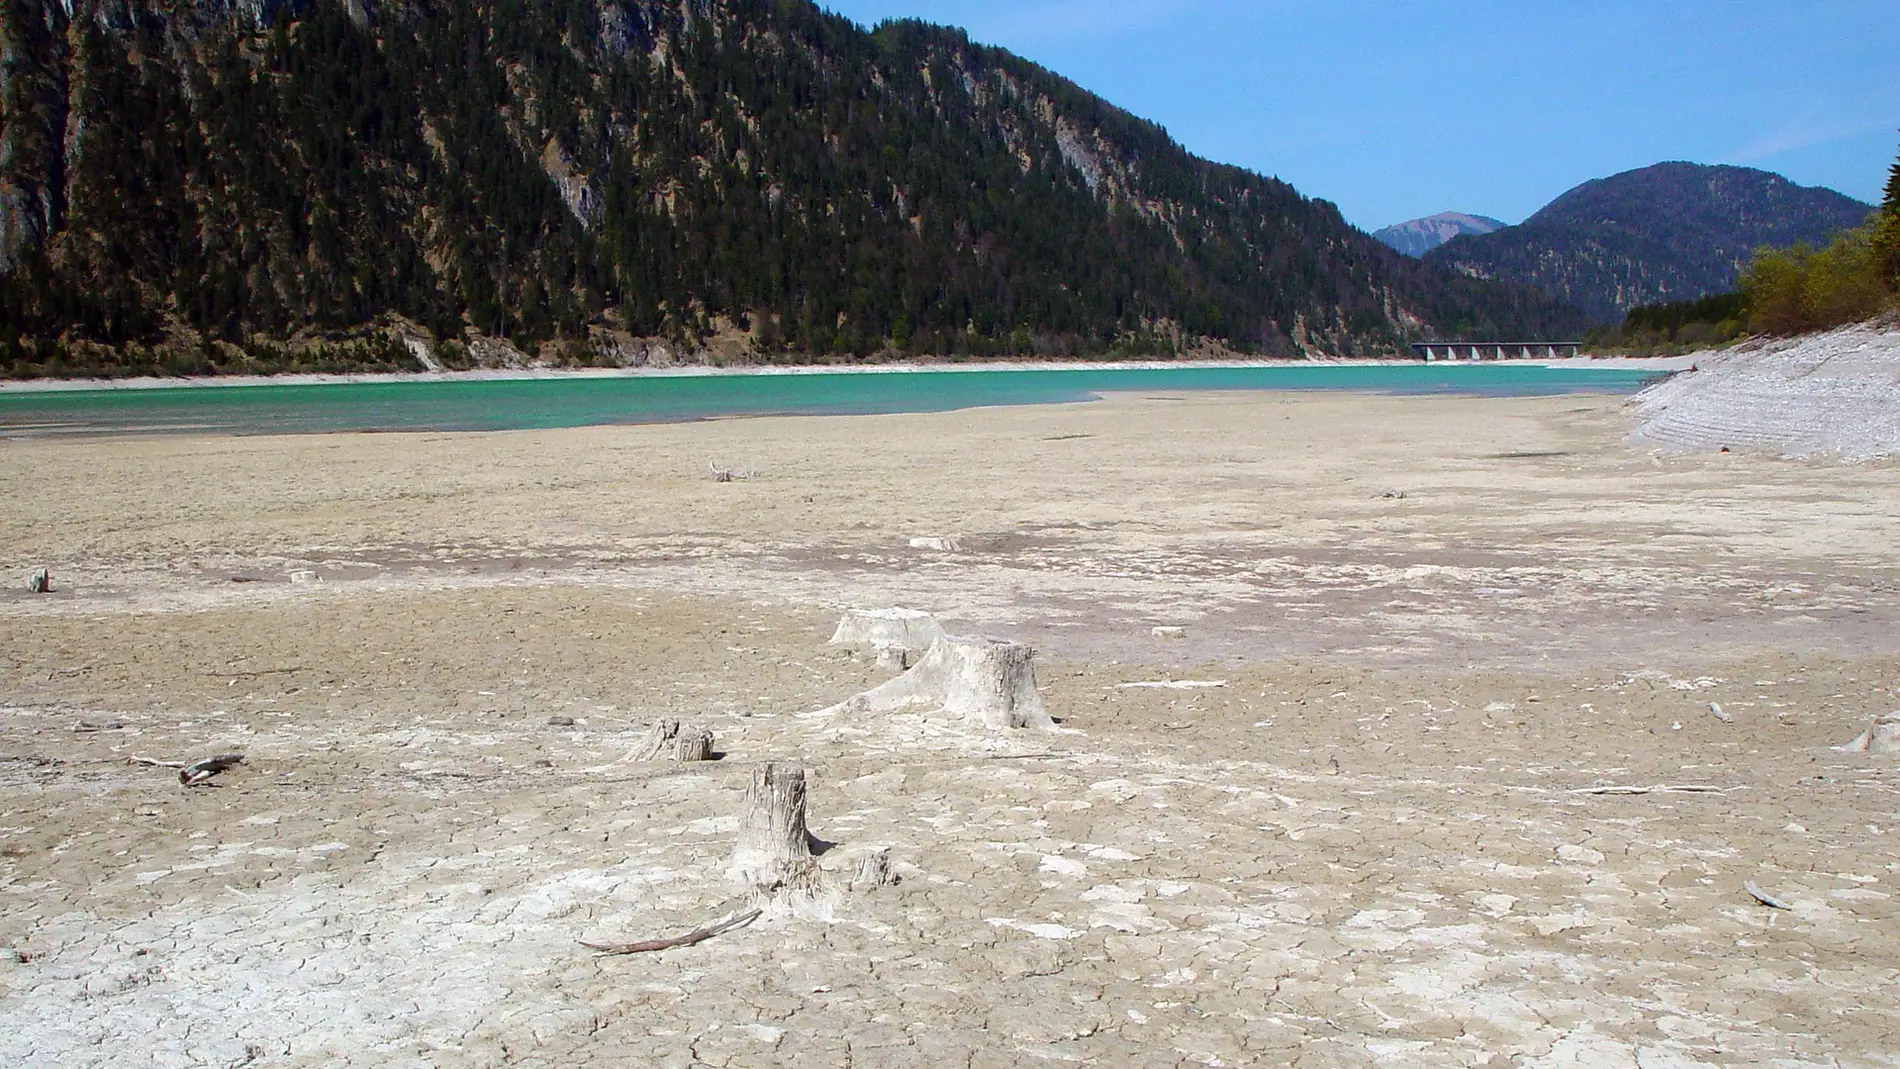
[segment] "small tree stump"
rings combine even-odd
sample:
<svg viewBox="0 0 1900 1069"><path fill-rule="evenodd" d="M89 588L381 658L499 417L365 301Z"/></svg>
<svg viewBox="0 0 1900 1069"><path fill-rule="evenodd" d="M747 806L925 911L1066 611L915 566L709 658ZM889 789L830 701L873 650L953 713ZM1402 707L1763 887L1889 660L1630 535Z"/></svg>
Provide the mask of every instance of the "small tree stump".
<svg viewBox="0 0 1900 1069"><path fill-rule="evenodd" d="M944 637L935 642L915 667L903 675L827 711L885 712L916 705L937 705L954 716L976 721L993 730L1054 727L1037 691L1033 669L1033 652L1028 646L999 639Z"/></svg>
<svg viewBox="0 0 1900 1069"><path fill-rule="evenodd" d="M680 720L663 718L655 722L640 744L628 757L635 761L647 761L658 760L667 755L676 751L677 741L681 731Z"/></svg>
<svg viewBox="0 0 1900 1069"><path fill-rule="evenodd" d="M927 650L944 633L940 624L930 613L902 608L850 610L840 621L830 641L831 645L871 646L881 652L887 648L920 652Z"/></svg>
<svg viewBox="0 0 1900 1069"><path fill-rule="evenodd" d="M1838 748L1841 752L1889 755L1900 753L1900 711L1873 720L1866 731L1852 742Z"/></svg>
<svg viewBox="0 0 1900 1069"><path fill-rule="evenodd" d="M851 885L853 889L868 891L895 884L899 880L892 870L891 849L883 848L871 852L861 857Z"/></svg>
<svg viewBox="0 0 1900 1069"><path fill-rule="evenodd" d="M53 592L53 584L49 570L43 569L33 575L29 581L29 591L34 594L45 594Z"/></svg>
<svg viewBox="0 0 1900 1069"><path fill-rule="evenodd" d="M675 759L681 763L704 762L713 760L715 737L711 730L701 727L688 725L680 729L675 741Z"/></svg>
<svg viewBox="0 0 1900 1069"><path fill-rule="evenodd" d="M806 820L806 780L803 768L766 764L755 770L747 790L738 838L728 873L741 886L757 894L809 889L815 885L818 873Z"/></svg>

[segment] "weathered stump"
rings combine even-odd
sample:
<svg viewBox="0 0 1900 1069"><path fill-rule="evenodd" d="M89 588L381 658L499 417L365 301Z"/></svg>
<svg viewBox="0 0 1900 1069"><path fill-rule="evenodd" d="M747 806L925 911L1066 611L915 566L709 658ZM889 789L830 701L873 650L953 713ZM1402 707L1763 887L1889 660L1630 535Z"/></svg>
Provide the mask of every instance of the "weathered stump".
<svg viewBox="0 0 1900 1069"><path fill-rule="evenodd" d="M898 883L898 878L892 869L891 850L884 847L861 856L851 885L854 890L869 891Z"/></svg>
<svg viewBox="0 0 1900 1069"><path fill-rule="evenodd" d="M944 634L940 623L929 613L911 609L891 608L870 610L850 610L840 621L830 641L834 645L869 646L881 651L888 648L923 652Z"/></svg>
<svg viewBox="0 0 1900 1069"><path fill-rule="evenodd" d="M49 570L43 569L32 575L29 581L29 591L34 594L45 594L53 592L53 583Z"/></svg>
<svg viewBox="0 0 1900 1069"><path fill-rule="evenodd" d="M804 769L767 763L755 770L747 790L738 838L728 873L739 885L757 894L809 889L815 886L819 870L812 850L813 842L806 823L806 782Z"/></svg>
<svg viewBox="0 0 1900 1069"><path fill-rule="evenodd" d="M1875 755L1891 755L1900 752L1900 711L1873 720L1866 731L1852 742L1838 748L1841 752L1858 753L1867 753Z"/></svg>
<svg viewBox="0 0 1900 1069"><path fill-rule="evenodd" d="M714 733L710 730L702 727L689 725L680 729L675 741L674 758L681 763L704 762L713 760L715 739Z"/></svg>
<svg viewBox="0 0 1900 1069"><path fill-rule="evenodd" d="M641 742L629 756L630 761L649 761L658 760L667 755L676 751L677 741L681 731L681 721L663 718L655 722Z"/></svg>
<svg viewBox="0 0 1900 1069"><path fill-rule="evenodd" d="M826 712L856 711L884 712L917 705L937 705L951 715L978 722L994 730L1054 727L1036 689L1031 648L1001 639L945 637L933 644L916 666L900 677L857 696Z"/></svg>

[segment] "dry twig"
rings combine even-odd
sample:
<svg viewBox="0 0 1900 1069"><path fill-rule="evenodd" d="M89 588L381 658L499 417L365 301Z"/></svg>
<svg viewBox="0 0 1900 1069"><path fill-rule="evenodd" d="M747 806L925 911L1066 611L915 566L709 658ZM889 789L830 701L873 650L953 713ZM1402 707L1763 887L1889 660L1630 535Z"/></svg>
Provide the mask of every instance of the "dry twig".
<svg viewBox="0 0 1900 1069"><path fill-rule="evenodd" d="M1598 786L1574 789L1569 793L1584 795L1596 795L1633 796L1656 794L1719 794L1744 789L1740 787L1732 787L1726 788L1708 785L1659 785L1648 786Z"/></svg>
<svg viewBox="0 0 1900 1069"><path fill-rule="evenodd" d="M184 762L178 762L166 761L139 756L131 756L127 759L132 763L146 766L159 767L183 770L186 766Z"/></svg>
<svg viewBox="0 0 1900 1069"><path fill-rule="evenodd" d="M681 936L623 944L601 944L584 941L580 944L605 955L620 956L659 951L695 945L715 937L750 925L762 915L762 909L753 908L731 914L700 928Z"/></svg>

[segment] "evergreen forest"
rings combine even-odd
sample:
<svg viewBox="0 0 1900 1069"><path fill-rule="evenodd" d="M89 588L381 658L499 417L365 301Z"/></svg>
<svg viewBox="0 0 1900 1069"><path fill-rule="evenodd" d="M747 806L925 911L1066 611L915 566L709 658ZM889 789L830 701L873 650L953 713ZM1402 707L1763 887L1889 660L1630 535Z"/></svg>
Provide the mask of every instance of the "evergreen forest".
<svg viewBox="0 0 1900 1069"><path fill-rule="evenodd" d="M1192 157L1162 131L1037 66L948 29L908 20L867 30L803 0L171 0L0 0L0 375L170 374L417 367L425 354L447 368L497 363L624 364L719 351L758 361L1148 355L1208 349L1271 355L1398 352L1408 339L1564 335L1584 325L1576 309L1530 288L1486 281L1406 259L1346 224L1335 207L1274 179Z"/></svg>

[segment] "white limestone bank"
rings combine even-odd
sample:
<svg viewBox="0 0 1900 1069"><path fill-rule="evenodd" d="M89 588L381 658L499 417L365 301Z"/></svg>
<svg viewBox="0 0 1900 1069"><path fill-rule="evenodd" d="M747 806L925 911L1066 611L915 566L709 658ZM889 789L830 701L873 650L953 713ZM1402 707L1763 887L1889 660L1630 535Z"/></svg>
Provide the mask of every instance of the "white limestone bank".
<svg viewBox="0 0 1900 1069"><path fill-rule="evenodd" d="M1769 452L1788 457L1829 457L1856 462L1900 455L1900 321L1890 319L1799 338L1752 343L1728 351L1697 354L1695 370L1679 374L1644 391L1631 401L1637 415L1637 438L1684 450Z"/></svg>

